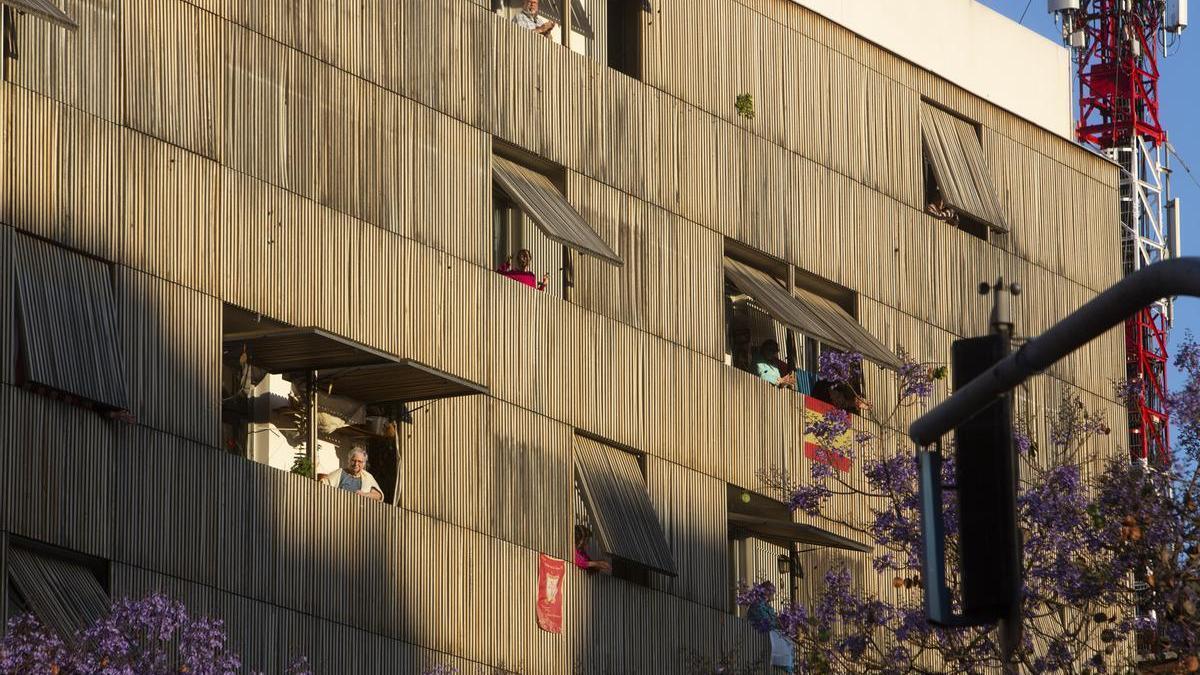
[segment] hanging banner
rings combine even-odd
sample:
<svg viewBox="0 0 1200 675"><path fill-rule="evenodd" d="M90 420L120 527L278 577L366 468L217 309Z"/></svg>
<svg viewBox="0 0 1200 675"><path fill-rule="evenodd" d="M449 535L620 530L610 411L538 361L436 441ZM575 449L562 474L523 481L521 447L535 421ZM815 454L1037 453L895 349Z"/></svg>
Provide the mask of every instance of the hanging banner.
<svg viewBox="0 0 1200 675"><path fill-rule="evenodd" d="M852 460L844 454L837 452L839 448L849 449L853 441L853 433L850 429L833 441L831 448L822 448L816 437L808 431L815 423L821 421L828 412L837 408L811 396L805 396L805 419L804 452L805 457L811 460L829 464L839 471L848 472L852 466Z"/></svg>
<svg viewBox="0 0 1200 675"><path fill-rule="evenodd" d="M562 625L563 587L565 580L565 561L540 553L539 562L537 608L537 620L539 628L550 633L561 633Z"/></svg>

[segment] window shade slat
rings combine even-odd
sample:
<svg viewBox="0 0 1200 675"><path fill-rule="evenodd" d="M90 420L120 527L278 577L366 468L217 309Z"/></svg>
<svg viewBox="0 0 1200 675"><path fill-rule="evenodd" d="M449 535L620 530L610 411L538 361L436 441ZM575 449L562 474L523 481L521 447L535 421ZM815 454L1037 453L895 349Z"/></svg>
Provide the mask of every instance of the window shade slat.
<svg viewBox="0 0 1200 675"><path fill-rule="evenodd" d="M36 554L20 548L10 548L8 561L9 575L17 589L42 624L66 640L70 641L76 632L89 626L104 616L109 610L109 598L100 583L88 569L80 565Z"/></svg>
<svg viewBox="0 0 1200 675"><path fill-rule="evenodd" d="M576 463L580 485L599 545L610 555L641 564L646 567L670 576L677 576L677 571L670 548L647 491L636 456L587 438L575 436Z"/></svg>
<svg viewBox="0 0 1200 675"><path fill-rule="evenodd" d="M623 260L588 224L559 191L550 179L541 174L499 156L494 156L494 179L501 187L537 225L548 238L572 249L598 258L616 266L623 266Z"/></svg>
<svg viewBox="0 0 1200 675"><path fill-rule="evenodd" d="M985 223L994 230L1007 233L1008 227L1003 208L997 195L987 162L974 127L968 123L932 106L925 104L921 108L921 122L924 151L932 167L944 204Z"/></svg>
<svg viewBox="0 0 1200 675"><path fill-rule="evenodd" d="M68 393L111 408L124 409L126 405L124 366L118 346L117 313L109 268L106 264L25 236L17 236L15 249L17 304L26 377L30 382Z"/></svg>
<svg viewBox="0 0 1200 675"><path fill-rule="evenodd" d="M49 0L0 0L0 4L7 5L20 12L32 14L69 30L76 30L79 26L73 19Z"/></svg>

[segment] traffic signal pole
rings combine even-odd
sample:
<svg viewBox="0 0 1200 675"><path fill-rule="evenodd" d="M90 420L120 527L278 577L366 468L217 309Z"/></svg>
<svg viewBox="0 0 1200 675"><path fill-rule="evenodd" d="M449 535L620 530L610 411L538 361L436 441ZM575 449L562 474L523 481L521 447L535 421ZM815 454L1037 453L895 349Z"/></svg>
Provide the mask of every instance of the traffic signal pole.
<svg viewBox="0 0 1200 675"><path fill-rule="evenodd" d="M909 436L920 447L927 447L983 408L996 397L1012 390L1031 376L1039 373L1110 329L1120 325L1145 307L1166 297L1183 296L1200 297L1200 257L1184 257L1154 263L1126 277L984 372L910 425Z"/></svg>
<svg viewBox="0 0 1200 675"><path fill-rule="evenodd" d="M1150 265L1129 275L1014 352L1008 353L1012 330L1007 297L1019 293L1019 287L981 284L980 293L995 292L990 336L960 340L954 344L955 393L912 423L908 433L919 449L917 455L920 477L927 616L931 622L943 625L1000 624L1002 651L1007 660L1021 640L1020 582L1022 569L1019 536L995 536L998 523L1016 532L1016 480L1017 460L1013 446L1010 392L1021 383L1163 298L1182 295L1200 297L1200 258L1177 258ZM960 532L962 614L953 614L945 574L942 490L957 489L962 518ZM953 430L956 438L956 486L943 486L941 439ZM1001 578L1000 586L981 591L978 581Z"/></svg>

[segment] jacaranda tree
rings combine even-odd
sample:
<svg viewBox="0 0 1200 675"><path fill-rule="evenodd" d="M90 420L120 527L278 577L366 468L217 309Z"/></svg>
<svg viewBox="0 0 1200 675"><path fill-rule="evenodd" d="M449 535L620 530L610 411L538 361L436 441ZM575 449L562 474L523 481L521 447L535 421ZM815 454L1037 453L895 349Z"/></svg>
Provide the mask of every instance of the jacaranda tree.
<svg viewBox="0 0 1200 675"><path fill-rule="evenodd" d="M154 593L138 600L122 599L115 602L107 616L66 639L47 628L32 614L19 615L10 620L0 648L0 675L163 675L185 673L192 675L231 675L242 672L242 660L230 647L222 620L190 615L183 604L160 593ZM305 658L299 656L283 671L287 675L312 675Z"/></svg>
<svg viewBox="0 0 1200 675"><path fill-rule="evenodd" d="M1036 438L1037 419L1020 416L1014 433L1021 464L1018 506L1023 545L1024 577L1021 599L1025 633L1011 668L1026 673L1124 673L1156 663L1187 672L1196 670L1200 560L1197 555L1200 440L1200 347L1189 337L1175 362L1188 376L1186 384L1170 401L1179 430L1174 446L1182 464L1133 463L1123 450L1102 459L1092 445L1112 432L1103 416L1087 409L1077 394L1065 393L1046 421L1046 438ZM759 630L777 630L794 643L798 673L980 673L1004 667L997 632L993 627L951 628L932 626L925 620L918 480L914 447L903 434L899 411L924 405L946 370L900 354L903 365L895 379L897 405L885 412L865 411L865 429L854 429L850 416L836 409L809 425L819 450L808 475L794 476L777 469L759 474L766 489L781 492L793 510L843 523L876 546L870 559L873 572L891 583L894 592L872 593L844 567L828 570L814 597L783 606L779 612L752 611L770 601L775 591L769 582L746 580L737 597ZM847 386L859 380L860 356L832 354L822 358L820 377ZM949 491L944 513L950 586L955 586L957 509ZM833 512L828 506L835 495L853 495L871 506L861 519ZM862 475L837 472L822 455L853 455ZM947 448L944 481L953 484L955 448ZM1116 383L1118 397L1136 392L1137 383Z"/></svg>

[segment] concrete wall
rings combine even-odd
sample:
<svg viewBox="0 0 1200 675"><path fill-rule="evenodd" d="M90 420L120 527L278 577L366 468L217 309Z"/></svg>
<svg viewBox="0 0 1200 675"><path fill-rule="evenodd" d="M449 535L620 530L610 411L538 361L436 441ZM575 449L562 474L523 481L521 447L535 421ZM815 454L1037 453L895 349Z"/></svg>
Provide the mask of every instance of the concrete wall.
<svg viewBox="0 0 1200 675"><path fill-rule="evenodd" d="M817 12L865 38L993 103L1064 137L1072 137L1071 74L1068 50L973 0L791 0ZM1042 11L1042 6L1036 2L1033 11Z"/></svg>

